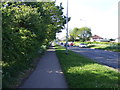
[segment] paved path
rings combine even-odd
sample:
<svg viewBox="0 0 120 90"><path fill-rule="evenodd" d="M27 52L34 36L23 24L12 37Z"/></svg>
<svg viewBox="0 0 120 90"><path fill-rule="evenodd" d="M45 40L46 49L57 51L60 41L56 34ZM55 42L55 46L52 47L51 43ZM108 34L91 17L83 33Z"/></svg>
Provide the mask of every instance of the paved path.
<svg viewBox="0 0 120 90"><path fill-rule="evenodd" d="M92 59L102 64L115 68L120 68L120 53L116 52L107 51L103 50L94 49L86 48L72 47L69 47L69 49L75 52L79 53Z"/></svg>
<svg viewBox="0 0 120 90"><path fill-rule="evenodd" d="M35 70L23 84L20 88L67 88L67 84L66 82L62 71L57 57L56 56L55 49L52 47L49 48L51 49L48 49L44 56L41 58L38 64L38 65Z"/></svg>

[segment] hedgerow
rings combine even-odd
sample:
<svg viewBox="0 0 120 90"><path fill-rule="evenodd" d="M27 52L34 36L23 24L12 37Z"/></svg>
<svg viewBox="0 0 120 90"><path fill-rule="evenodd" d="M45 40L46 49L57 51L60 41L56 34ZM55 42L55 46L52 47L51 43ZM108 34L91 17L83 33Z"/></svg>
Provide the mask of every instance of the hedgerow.
<svg viewBox="0 0 120 90"><path fill-rule="evenodd" d="M64 26L66 17L63 15L62 10L62 5L56 7L54 2L48 3L50 2L45 3L39 2L27 2L25 3L21 2L5 2L3 3L2 4L2 40L3 38L2 45L2 56L3 78L3 88L14 87L11 82L15 82L16 79L15 79L20 73L21 72L31 67L32 67L33 57L34 59L39 52L41 54L49 45L51 41L55 39L55 36L57 32L61 32L60 31Z"/></svg>

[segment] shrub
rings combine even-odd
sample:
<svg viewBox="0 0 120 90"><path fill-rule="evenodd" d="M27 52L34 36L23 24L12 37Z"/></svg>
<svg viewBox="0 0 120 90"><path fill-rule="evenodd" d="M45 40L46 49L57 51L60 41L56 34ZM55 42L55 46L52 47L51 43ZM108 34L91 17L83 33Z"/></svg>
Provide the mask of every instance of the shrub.
<svg viewBox="0 0 120 90"><path fill-rule="evenodd" d="M2 48L3 50L2 55L3 65L2 63L3 69L3 88L9 87L13 87L10 82L15 82L15 77L17 77L19 73L27 69L32 67L33 58L37 55L37 53L41 54L45 49L49 47L49 42L55 39L56 32L59 32L60 29L63 28L63 27L65 23L65 18L62 14L62 6L55 6L55 4L53 3L49 3L35 2L37 3L31 2L22 2L3 2L2 5L3 6L2 9L2 34L3 40L2 44L3 44Z"/></svg>

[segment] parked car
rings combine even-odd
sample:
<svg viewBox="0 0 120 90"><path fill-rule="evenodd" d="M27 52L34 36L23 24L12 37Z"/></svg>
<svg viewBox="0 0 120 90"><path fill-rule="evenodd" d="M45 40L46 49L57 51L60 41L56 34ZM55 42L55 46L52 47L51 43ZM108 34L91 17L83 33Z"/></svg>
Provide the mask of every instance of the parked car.
<svg viewBox="0 0 120 90"><path fill-rule="evenodd" d="M73 46L75 44L72 42L68 42L69 46Z"/></svg>
<svg viewBox="0 0 120 90"><path fill-rule="evenodd" d="M79 47L84 48L88 47L87 46L87 44L81 43L80 42Z"/></svg>
<svg viewBox="0 0 120 90"><path fill-rule="evenodd" d="M63 45L62 41L61 44L62 45Z"/></svg>
<svg viewBox="0 0 120 90"><path fill-rule="evenodd" d="M70 46L73 46L75 44L72 42L71 41Z"/></svg>
<svg viewBox="0 0 120 90"><path fill-rule="evenodd" d="M67 45L65 42L64 46L66 47L66 44L69 48L69 46L68 42Z"/></svg>

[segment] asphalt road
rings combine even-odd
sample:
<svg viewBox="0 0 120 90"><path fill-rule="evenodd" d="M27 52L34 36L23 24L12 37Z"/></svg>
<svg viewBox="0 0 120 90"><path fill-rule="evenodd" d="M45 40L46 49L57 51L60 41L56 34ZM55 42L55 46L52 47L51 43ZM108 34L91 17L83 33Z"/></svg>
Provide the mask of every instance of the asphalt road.
<svg viewBox="0 0 120 90"><path fill-rule="evenodd" d="M87 48L73 47L71 47L67 48L82 55L87 57L100 63L106 65L117 69L120 68L120 53L116 52L102 50Z"/></svg>

